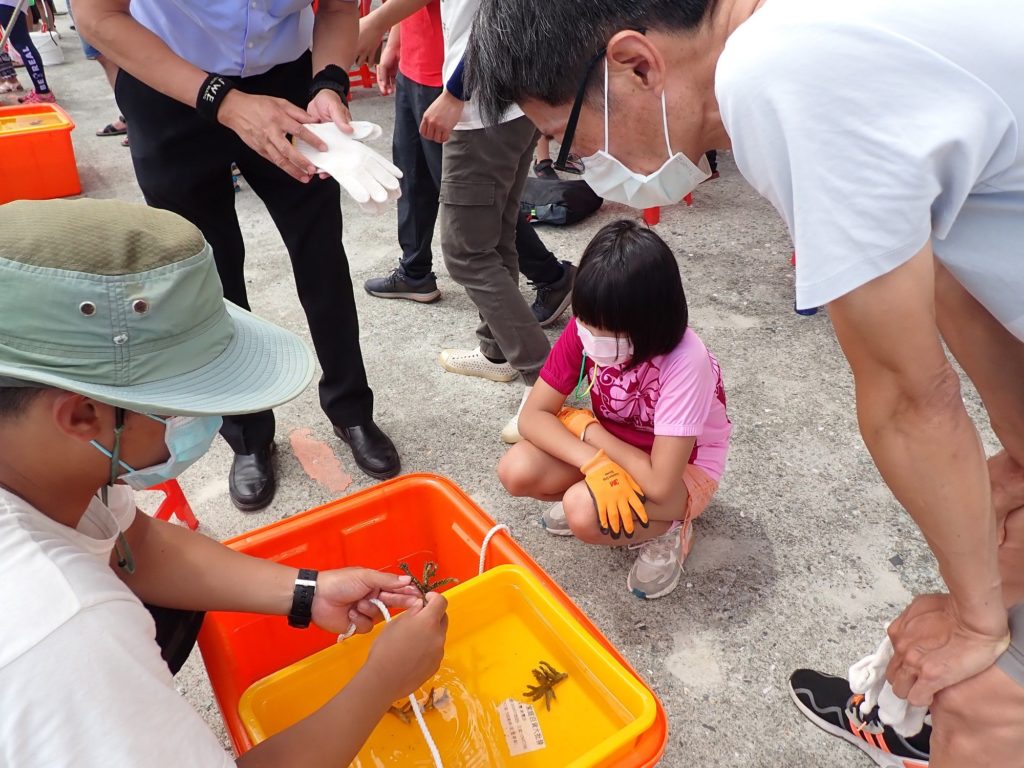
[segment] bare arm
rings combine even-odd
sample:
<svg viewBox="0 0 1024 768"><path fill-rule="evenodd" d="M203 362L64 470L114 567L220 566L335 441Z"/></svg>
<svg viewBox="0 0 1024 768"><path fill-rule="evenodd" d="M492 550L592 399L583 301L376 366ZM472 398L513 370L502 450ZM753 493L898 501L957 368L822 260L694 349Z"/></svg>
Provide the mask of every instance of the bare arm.
<svg viewBox="0 0 1024 768"><path fill-rule="evenodd" d="M929 243L907 263L830 304L830 315L855 378L858 416L862 436L889 488L917 522L937 560L951 596L948 611L941 620L895 622L890 629L896 653L887 673L897 695L909 698L912 704L927 705L936 691L984 671L1006 647L1008 633L997 553L996 526L985 459L980 439L963 403L958 378L945 355L936 326L934 300L934 256Z"/></svg>
<svg viewBox="0 0 1024 768"><path fill-rule="evenodd" d="M519 418L520 433L532 443L549 454L574 466L582 466L603 448L609 457L627 471L642 488L646 497L657 504L678 498L681 490L685 501L685 486L682 480L684 469L692 450L695 438L657 437L651 455L619 439L598 424L588 426L585 443L575 436L559 421L557 414L566 400L563 395L542 380L538 380Z"/></svg>
<svg viewBox="0 0 1024 768"><path fill-rule="evenodd" d="M388 0L365 17L364 21L372 21L373 28L381 30L381 37L384 31L396 25L430 3L432 0Z"/></svg>
<svg viewBox="0 0 1024 768"><path fill-rule="evenodd" d="M114 566L115 571L141 600L158 606L187 610L239 611L283 616L289 613L298 569L240 553L203 535L169 523L151 518L140 512L125 534L134 556L136 567L132 575ZM361 632L369 631L379 613L367 600L376 596L392 606L407 607L417 602L406 577L357 568L344 568L320 572L312 609L313 621L328 631L343 632L354 621Z"/></svg>
<svg viewBox="0 0 1024 768"><path fill-rule="evenodd" d="M345 687L326 704L310 716L263 742L237 759L236 764L245 768L272 768L301 765L307 768L337 768L351 763L392 702L401 695L383 689L373 672L364 666Z"/></svg>
<svg viewBox="0 0 1024 768"><path fill-rule="evenodd" d="M538 379L519 417L519 428L521 435L543 451L573 466L580 467L597 454L597 449L588 445L568 431L556 416L565 401L565 396L553 388L542 379Z"/></svg>
<svg viewBox="0 0 1024 768"><path fill-rule="evenodd" d="M399 23L428 4L431 0L388 0L359 21L359 38L355 54L355 64L370 63L386 31L391 30L388 39L388 47L396 46L396 53L399 40Z"/></svg>
<svg viewBox="0 0 1024 768"><path fill-rule="evenodd" d="M130 0L76 0L76 21L84 35L103 51L106 56L131 75L155 90L189 106L194 106L207 75L202 69L176 55L161 39L132 18L129 11ZM298 180L308 183L317 169L287 140L289 135L300 137L319 150L326 150L326 145L303 124L338 115L338 122L344 122L339 107L332 114L327 106L317 117L283 99L267 96L246 94L237 89L226 93L217 113L217 121L235 132L249 146L265 158ZM326 21L328 29L341 27L335 19ZM328 55L328 51L313 55L315 61ZM333 43L341 50L346 43ZM353 40L347 44L350 56ZM321 99L330 103L330 95ZM321 27L320 38L325 35Z"/></svg>
<svg viewBox="0 0 1024 768"><path fill-rule="evenodd" d="M940 570L967 625L994 633L1006 632L1006 618L1002 601L995 529L985 457L979 436L962 403L959 380L944 353L935 323L933 253L929 244L907 264L830 304L829 309L839 340L855 376L858 416L862 436L888 486L918 524L939 562Z"/></svg>
<svg viewBox="0 0 1024 768"><path fill-rule="evenodd" d="M384 630L374 643L366 663L340 692L314 713L259 745L236 761L240 766L329 768L350 763L392 702L413 691L436 671L442 656L447 623L445 598L431 593L425 607L407 578L354 567L321 572L313 605L313 621L329 631L342 631L354 619L360 632L370 631L375 610L365 599L377 596L387 604L408 610ZM239 553L202 535L139 513L125 534L137 562L134 575L114 569L140 599L169 608L240 611L283 615L290 609L296 569Z"/></svg>
<svg viewBox="0 0 1024 768"><path fill-rule="evenodd" d="M75 4L75 22L82 34L118 66L154 89L189 106L195 106L198 93L207 73L176 55L161 39L131 17L129 10L130 0L78 0Z"/></svg>
<svg viewBox="0 0 1024 768"><path fill-rule="evenodd" d="M239 766L265 768L300 766L304 768L333 768L349 765L392 702L411 693L435 673L442 659L447 626L446 601L442 596L431 593L426 606L418 604L384 628L372 646L366 663L346 686L318 711L258 745L237 760Z"/></svg>
<svg viewBox="0 0 1024 768"><path fill-rule="evenodd" d="M381 54L381 60L377 66L378 87L382 95L390 95L395 92L397 75L398 75L400 55L400 25L395 25L389 34L387 44ZM362 44L362 30L360 36L360 48Z"/></svg>
<svg viewBox="0 0 1024 768"><path fill-rule="evenodd" d="M136 562L135 572L130 575L120 569L114 569L141 600L164 607L188 610L210 610L241 611L285 616L290 608L297 569L241 554L203 535L138 512L134 522L125 533Z"/></svg>
<svg viewBox="0 0 1024 768"><path fill-rule="evenodd" d="M651 454L618 438L598 423L587 428L585 443L595 448L603 449L611 459L625 469L642 488L647 499L657 504L666 504L681 498L685 502L687 492L682 477L696 438L690 437L656 436Z"/></svg>
<svg viewBox="0 0 1024 768"><path fill-rule="evenodd" d="M325 67L332 64L346 70L350 68L354 61L360 26L358 2L351 0L321 0L315 18L312 43L313 75L319 72Z"/></svg>

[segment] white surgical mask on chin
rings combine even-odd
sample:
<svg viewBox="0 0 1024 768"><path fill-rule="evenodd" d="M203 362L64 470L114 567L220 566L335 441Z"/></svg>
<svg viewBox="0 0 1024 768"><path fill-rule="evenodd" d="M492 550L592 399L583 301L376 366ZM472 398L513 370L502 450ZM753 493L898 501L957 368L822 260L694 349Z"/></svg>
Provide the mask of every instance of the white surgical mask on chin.
<svg viewBox="0 0 1024 768"><path fill-rule="evenodd" d="M701 183L710 177L711 173L706 156L702 155L699 164L695 164L682 153L672 153L667 124L666 99L664 89L661 98L662 102L663 122L668 159L658 170L647 176L634 172L608 152L608 67L605 59L604 86L604 126L605 144L604 149L584 159L586 170L586 181L596 194L606 199L641 209L674 204L681 200Z"/></svg>
<svg viewBox="0 0 1024 768"><path fill-rule="evenodd" d="M632 357L634 352L632 343L628 338L624 339L615 337L594 336L592 332L581 324L577 323L577 329L585 354L599 367L619 366L629 361Z"/></svg>

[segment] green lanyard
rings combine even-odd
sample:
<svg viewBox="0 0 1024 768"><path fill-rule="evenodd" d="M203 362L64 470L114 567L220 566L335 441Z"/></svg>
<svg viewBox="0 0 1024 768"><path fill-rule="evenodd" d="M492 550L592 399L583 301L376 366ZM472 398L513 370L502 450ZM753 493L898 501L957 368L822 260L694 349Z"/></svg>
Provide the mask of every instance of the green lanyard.
<svg viewBox="0 0 1024 768"><path fill-rule="evenodd" d="M581 363L577 384L571 396L578 401L583 401L589 395L595 384L598 376L599 367L595 361L592 374L592 376L588 384L584 390L585 376L585 365L587 356L584 351Z"/></svg>

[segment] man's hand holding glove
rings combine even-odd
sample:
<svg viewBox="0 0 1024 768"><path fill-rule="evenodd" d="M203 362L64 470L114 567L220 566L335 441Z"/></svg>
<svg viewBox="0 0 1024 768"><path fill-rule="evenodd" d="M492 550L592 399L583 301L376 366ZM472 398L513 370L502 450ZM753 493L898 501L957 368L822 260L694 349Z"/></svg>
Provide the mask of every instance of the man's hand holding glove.
<svg viewBox="0 0 1024 768"><path fill-rule="evenodd" d="M623 531L627 537L632 537L635 530L633 519L634 515L643 527L648 527L649 521L644 505L643 491L628 472L609 458L602 448L595 456L580 467L585 477L585 481L596 506L601 531L615 539L619 538Z"/></svg>
<svg viewBox="0 0 1024 768"><path fill-rule="evenodd" d="M376 213L382 212L388 202L395 200L400 196L399 180L403 173L380 154L363 144L362 140L381 135L379 125L367 132L360 131L360 124L356 122L351 125L356 133L350 135L344 132L334 123L309 124L304 126L328 146L326 151L317 150L299 137L295 142L295 147L321 171L332 176L363 209Z"/></svg>

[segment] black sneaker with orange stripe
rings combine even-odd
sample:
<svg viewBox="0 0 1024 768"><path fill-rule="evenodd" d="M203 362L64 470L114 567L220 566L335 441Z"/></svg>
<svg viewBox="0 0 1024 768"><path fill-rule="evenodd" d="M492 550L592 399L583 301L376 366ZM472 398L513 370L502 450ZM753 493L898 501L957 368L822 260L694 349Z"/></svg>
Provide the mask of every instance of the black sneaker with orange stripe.
<svg viewBox="0 0 1024 768"><path fill-rule="evenodd" d="M885 768L928 768L931 725L926 724L921 733L906 739L878 720L876 707L866 719L861 716L859 706L864 697L852 693L846 679L822 674L813 670L801 669L793 673L790 679L790 691L795 704L808 719L820 728L857 746L870 756L878 766Z"/></svg>

